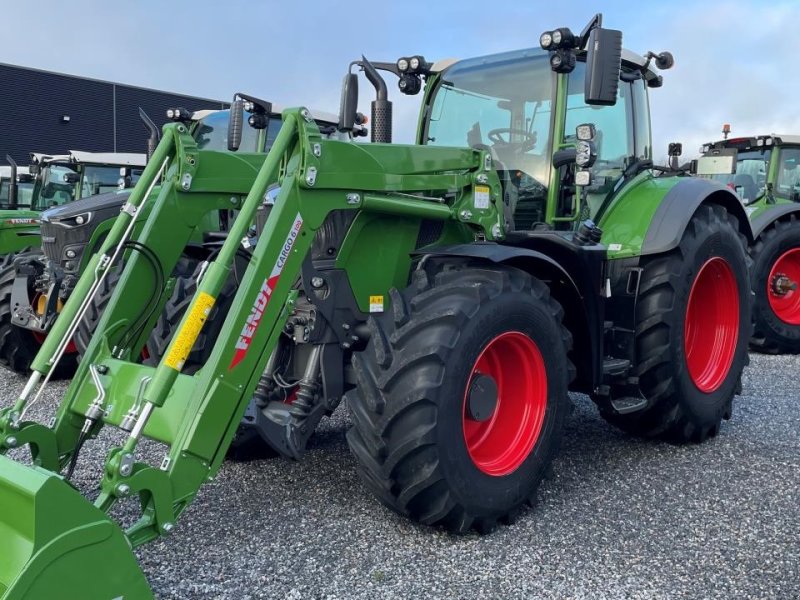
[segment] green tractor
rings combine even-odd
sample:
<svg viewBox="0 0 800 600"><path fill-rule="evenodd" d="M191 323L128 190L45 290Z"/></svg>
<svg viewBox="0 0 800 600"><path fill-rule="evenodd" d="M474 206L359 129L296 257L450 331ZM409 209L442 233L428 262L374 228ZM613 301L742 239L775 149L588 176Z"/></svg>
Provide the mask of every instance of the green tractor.
<svg viewBox="0 0 800 600"><path fill-rule="evenodd" d="M722 183L734 191L740 199L750 219L754 240L749 249L753 263L751 269L751 282L754 293L753 314L754 330L750 343L753 349L767 353L800 353L800 224L800 135L769 134L760 136L731 138L703 145L703 156L696 162L695 171L700 175Z"/></svg>
<svg viewBox="0 0 800 600"><path fill-rule="evenodd" d="M376 90L371 119L373 145L325 139L307 109L284 110L282 127L267 155L202 150L184 123L168 124L152 159L97 253L92 256L32 365L33 372L14 404L0 411L0 449L30 447L33 468L0 455L0 556L0 596L5 600L49 598L68 592L86 598L152 598L152 593L130 549L170 533L205 481L217 472L249 406L259 435L286 455L299 457L317 422L345 396L354 424L346 436L364 482L386 506L417 521L456 532L485 531L513 520L533 497L559 448L571 390L589 394L607 419L632 433L694 443L716 434L730 411L747 358L750 307L745 239L751 235L747 216L735 193L719 183L688 177L655 177L651 156L647 91L662 84L651 64L666 68L673 62L667 53L642 57L622 50L622 32L603 28L598 14L579 35L564 27L541 35L539 48L434 64L417 55L386 63L355 60ZM205 214L233 207L240 210L219 250L203 267L195 290L156 366L143 364L142 351L168 300L143 252L131 254L53 421L47 425L26 419L102 282L131 242L146 247L166 274L172 270ZM80 460L81 448L107 426L119 429L123 440L108 453L93 506L67 482ZM391 105L382 71L398 76L401 92L423 94L417 145L391 144ZM338 127L347 133L357 120L357 74L346 74ZM246 267L238 270L236 256L265 199L274 199ZM118 500L139 498L142 518L124 531L108 514ZM222 322L203 364L192 364L192 351L214 322ZM154 438L167 449L154 465L141 458L140 441ZM236 292L225 314L219 308L220 293L234 276Z"/></svg>
<svg viewBox="0 0 800 600"><path fill-rule="evenodd" d="M138 170L131 173L120 173L125 183L112 191L93 189L90 196L46 210L41 216L42 248L9 258L0 270L0 363L15 371L26 373L41 344L74 288L89 259L100 247L130 194L131 175L134 183L142 172ZM280 128L280 109L265 101L238 93L232 104L236 119L229 119L230 110L205 110L193 112L181 108L169 109L166 114L170 120L184 123L191 131L200 149L222 151L241 149L248 152L265 153ZM193 235L172 275L178 278L181 288L197 266L218 248L236 212L232 209L209 214ZM96 324L119 278L119 269L114 269L106 278L67 350L69 356L74 357L86 347ZM319 112L318 125L330 134L335 130L336 116ZM158 139L158 132L153 123L142 113L142 118L151 130L151 153ZM62 363L61 375L69 375L74 368L74 360ZM237 128L235 148L227 141L233 137L232 128ZM157 354L158 337L148 348ZM242 126L245 112L248 116L248 127Z"/></svg>

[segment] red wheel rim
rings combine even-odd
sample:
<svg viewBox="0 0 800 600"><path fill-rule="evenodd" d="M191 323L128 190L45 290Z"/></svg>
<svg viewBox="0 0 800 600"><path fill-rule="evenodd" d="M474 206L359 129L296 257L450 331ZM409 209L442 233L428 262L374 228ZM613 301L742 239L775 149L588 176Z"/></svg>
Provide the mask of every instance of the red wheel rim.
<svg viewBox="0 0 800 600"><path fill-rule="evenodd" d="M800 248L793 248L782 254L775 262L769 274L767 282L767 295L771 308L777 317L787 324L794 325L800 325L800 289L787 289L791 284L800 285ZM780 285L784 277L788 285Z"/></svg>
<svg viewBox="0 0 800 600"><path fill-rule="evenodd" d="M506 332L496 337L488 343L476 360L471 371L464 397L462 414L464 437L469 455L476 467L488 475L503 476L515 471L528 457L535 445L541 431L547 404L547 376L543 358L536 344L525 334L518 332ZM475 374L483 374L493 378L497 386L497 403L493 413L486 421L476 421L470 416L467 406L469 384Z"/></svg>
<svg viewBox="0 0 800 600"><path fill-rule="evenodd" d="M685 351L688 370L695 385L703 392L710 393L719 388L729 372L737 346L739 326L739 302L737 282L730 266L724 259L716 257L708 260L701 268L691 288L685 319Z"/></svg>

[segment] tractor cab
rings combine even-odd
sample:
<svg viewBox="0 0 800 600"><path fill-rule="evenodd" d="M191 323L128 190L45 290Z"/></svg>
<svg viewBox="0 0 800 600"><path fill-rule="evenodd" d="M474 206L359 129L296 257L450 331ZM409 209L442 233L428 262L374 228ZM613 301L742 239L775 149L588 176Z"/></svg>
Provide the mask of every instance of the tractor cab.
<svg viewBox="0 0 800 600"><path fill-rule="evenodd" d="M74 150L65 155L48 155L37 153L31 153L31 168L36 177L32 194L31 210L42 211L55 206L61 206L73 201L131 186L139 179L146 162L146 156L142 154L126 153L99 153L78 151Z"/></svg>
<svg viewBox="0 0 800 600"><path fill-rule="evenodd" d="M647 87L659 87L663 82L651 64L665 70L674 63L670 53L638 55L622 49L621 32L602 28L599 15L578 35L565 28L542 33L540 47L462 60L429 63L422 56L404 57L393 63L369 63L366 59L353 62L363 68L378 92L378 103L387 103L385 85L376 70L390 71L398 75L400 92L410 95L424 91L417 136L419 145L463 147L489 151L503 186L505 231L577 230L587 218L599 223L612 202L629 180L653 167ZM372 141L390 141L378 132ZM374 129L380 125L373 114Z"/></svg>
<svg viewBox="0 0 800 600"><path fill-rule="evenodd" d="M0 166L0 210L19 208L25 209L30 208L33 191L33 177L29 172L28 167L12 165L14 166ZM16 196L12 189L13 187L16 191Z"/></svg>
<svg viewBox="0 0 800 600"><path fill-rule="evenodd" d="M800 135L766 134L756 136L731 138L705 144L701 149L702 156L693 164L694 173L699 176L717 181L734 191L745 205L751 205L763 199L771 204L775 203L775 198L793 202L800 201Z"/></svg>

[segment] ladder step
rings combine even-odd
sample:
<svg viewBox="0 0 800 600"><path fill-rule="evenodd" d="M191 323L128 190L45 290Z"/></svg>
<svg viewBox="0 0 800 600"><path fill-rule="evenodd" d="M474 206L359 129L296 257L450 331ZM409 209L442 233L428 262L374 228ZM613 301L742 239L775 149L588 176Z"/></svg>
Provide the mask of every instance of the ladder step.
<svg viewBox="0 0 800 600"><path fill-rule="evenodd" d="M628 414L643 409L647 404L647 400L643 398L631 397L622 397L622 398L611 399L611 405L618 414Z"/></svg>
<svg viewBox="0 0 800 600"><path fill-rule="evenodd" d="M630 361L626 359L610 358L605 358L603 364L603 373L606 375L618 376L616 375L625 375L628 371L630 367Z"/></svg>

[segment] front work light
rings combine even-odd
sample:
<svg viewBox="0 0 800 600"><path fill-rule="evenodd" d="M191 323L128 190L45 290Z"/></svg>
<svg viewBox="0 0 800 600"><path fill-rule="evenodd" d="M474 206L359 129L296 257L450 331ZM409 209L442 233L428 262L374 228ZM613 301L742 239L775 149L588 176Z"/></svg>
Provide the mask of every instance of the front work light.
<svg viewBox="0 0 800 600"><path fill-rule="evenodd" d="M593 165L597 157L596 148L593 142L589 141L579 141L576 145L576 164L583 169L588 169Z"/></svg>
<svg viewBox="0 0 800 600"><path fill-rule="evenodd" d="M594 124L590 123L584 123L586 124L581 124L576 127L576 136L578 140L583 141L591 141L595 139L596 133L596 129Z"/></svg>

